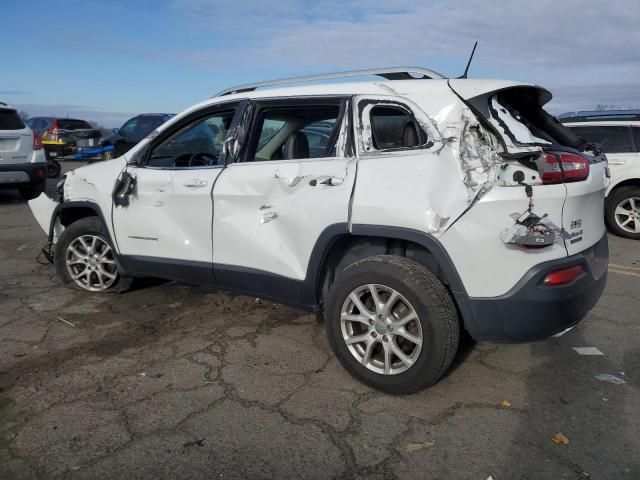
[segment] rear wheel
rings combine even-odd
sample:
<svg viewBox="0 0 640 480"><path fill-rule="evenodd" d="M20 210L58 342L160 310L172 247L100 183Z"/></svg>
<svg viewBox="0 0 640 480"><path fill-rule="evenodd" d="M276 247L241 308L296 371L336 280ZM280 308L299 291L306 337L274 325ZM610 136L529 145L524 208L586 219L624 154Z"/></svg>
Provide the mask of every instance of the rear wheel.
<svg viewBox="0 0 640 480"><path fill-rule="evenodd" d="M325 320L328 339L338 359L347 370L360 381L384 392L396 394L413 393L434 383L448 370L457 350L460 332L456 308L446 288L434 274L421 265L406 258L393 256L375 256L356 262L340 273L328 292L326 303Z"/></svg>
<svg viewBox="0 0 640 480"><path fill-rule="evenodd" d="M58 161L51 159L49 159L47 163L47 172L48 178L56 178L60 175L61 171L61 165Z"/></svg>
<svg viewBox="0 0 640 480"><path fill-rule="evenodd" d="M43 184L33 184L31 185L18 187L18 191L21 197L25 200L31 200L39 196L43 191Z"/></svg>
<svg viewBox="0 0 640 480"><path fill-rule="evenodd" d="M607 206L605 216L609 228L616 234L623 237L638 240L640 240L640 187L623 187L613 191L607 201Z"/></svg>
<svg viewBox="0 0 640 480"><path fill-rule="evenodd" d="M127 290L131 283L131 279L124 276L118 267L113 248L105 228L97 217L88 217L73 223L62 232L55 248L54 262L58 274L64 283L76 289L94 292L110 292Z"/></svg>

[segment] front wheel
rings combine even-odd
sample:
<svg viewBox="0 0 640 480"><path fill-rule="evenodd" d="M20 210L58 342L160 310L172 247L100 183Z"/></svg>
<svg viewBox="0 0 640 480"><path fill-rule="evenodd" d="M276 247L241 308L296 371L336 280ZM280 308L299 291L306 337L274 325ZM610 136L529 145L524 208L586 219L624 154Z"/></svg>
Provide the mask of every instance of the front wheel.
<svg viewBox="0 0 640 480"><path fill-rule="evenodd" d="M445 287L435 275L423 266L403 257L382 255L363 259L353 264L340 273L328 292L326 303L325 320L328 338L333 350L345 369L362 382L384 392L395 394L412 393L434 384L448 369L456 354L460 333L457 313L453 300Z"/></svg>
<svg viewBox="0 0 640 480"><path fill-rule="evenodd" d="M76 221L63 231L55 247L54 261L57 273L64 283L76 289L94 292L110 292L126 290L130 285L131 279L122 275L117 263L112 245L105 228L97 217L89 217Z"/></svg>
<svg viewBox="0 0 640 480"><path fill-rule="evenodd" d="M608 199L605 214L606 223L613 232L622 237L638 240L640 240L640 187L623 187L614 190Z"/></svg>

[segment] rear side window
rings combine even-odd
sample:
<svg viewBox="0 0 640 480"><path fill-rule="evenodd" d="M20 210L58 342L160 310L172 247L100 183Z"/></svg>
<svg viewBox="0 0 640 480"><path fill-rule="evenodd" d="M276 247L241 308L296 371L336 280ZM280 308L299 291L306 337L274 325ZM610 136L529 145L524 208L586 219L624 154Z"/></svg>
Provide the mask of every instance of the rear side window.
<svg viewBox="0 0 640 480"><path fill-rule="evenodd" d="M7 109L0 109L0 130L20 130L25 128L24 124L15 110Z"/></svg>
<svg viewBox="0 0 640 480"><path fill-rule="evenodd" d="M426 144L428 140L426 135L409 112L400 107L386 106L376 106L371 109L370 117L374 147L378 150L385 150L417 147Z"/></svg>
<svg viewBox="0 0 640 480"><path fill-rule="evenodd" d="M58 119L57 124L59 129L67 130L88 129L92 128L89 123L83 120L67 119Z"/></svg>
<svg viewBox="0 0 640 480"><path fill-rule="evenodd" d="M254 161L289 160L335 157L337 152L335 147L342 113L340 101L335 104L276 106L261 109L254 128L254 138L258 138L255 144L255 154L249 155L249 159Z"/></svg>
<svg viewBox="0 0 640 480"><path fill-rule="evenodd" d="M629 128L625 126L578 126L571 129L580 137L586 141L600 146L605 153L624 153L633 152Z"/></svg>
<svg viewBox="0 0 640 480"><path fill-rule="evenodd" d="M640 151L640 127L633 127L632 129L635 142L636 149L639 153Z"/></svg>

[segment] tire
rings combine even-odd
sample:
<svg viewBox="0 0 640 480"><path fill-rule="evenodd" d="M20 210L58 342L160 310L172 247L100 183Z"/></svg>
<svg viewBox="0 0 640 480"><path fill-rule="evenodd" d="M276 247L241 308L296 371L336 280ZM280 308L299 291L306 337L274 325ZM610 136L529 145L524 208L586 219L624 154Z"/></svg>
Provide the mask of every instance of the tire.
<svg viewBox="0 0 640 480"><path fill-rule="evenodd" d="M32 185L18 187L18 191L21 197L25 200L31 200L38 197L42 193L44 189L43 184L37 183L39 184L30 184Z"/></svg>
<svg viewBox="0 0 640 480"><path fill-rule="evenodd" d="M381 255L363 259L351 265L341 272L330 288L326 298L325 325L329 342L337 358L348 372L361 382L383 392L394 394L411 394L434 384L449 368L457 351L460 334L460 327L456 307L447 289L435 275L423 266L404 257ZM388 312L381 308L375 309L371 292L372 287L383 305L396 292ZM354 294L360 300L361 306L368 312L362 313L353 299ZM373 326L370 319L364 323L360 320L373 313ZM372 353L365 366L364 360L368 350ZM407 363L394 353L400 350ZM347 339L353 339L351 345L347 345ZM399 326L402 320L406 322L404 327ZM415 319L407 321L414 313ZM412 341L405 338L408 333Z"/></svg>
<svg viewBox="0 0 640 480"><path fill-rule="evenodd" d="M48 178L56 178L60 175L61 171L61 165L58 161L54 160L48 160L47 165L47 174Z"/></svg>
<svg viewBox="0 0 640 480"><path fill-rule="evenodd" d="M55 246L54 262L57 273L64 284L77 290L101 293L126 291L131 285L132 279L124 275L120 266L115 258L113 246L105 227L97 217L86 217L73 223L62 232ZM78 275L77 279L72 278L72 274Z"/></svg>
<svg viewBox="0 0 640 480"><path fill-rule="evenodd" d="M607 200L605 212L605 219L607 224L611 231L617 235L622 237L636 240L640 240L640 187L631 186L616 189L610 194Z"/></svg>

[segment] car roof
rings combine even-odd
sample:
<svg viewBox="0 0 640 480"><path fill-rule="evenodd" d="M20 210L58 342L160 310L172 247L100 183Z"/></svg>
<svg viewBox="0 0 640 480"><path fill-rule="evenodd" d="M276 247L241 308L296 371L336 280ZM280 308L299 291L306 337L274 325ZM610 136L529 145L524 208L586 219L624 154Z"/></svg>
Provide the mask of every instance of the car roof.
<svg viewBox="0 0 640 480"><path fill-rule="evenodd" d="M584 111L566 112L557 116L558 120L564 123L573 122L613 121L640 121L640 109L628 109L624 110L613 110L591 111Z"/></svg>
<svg viewBox="0 0 640 480"><path fill-rule="evenodd" d="M634 120L617 120L619 121L611 120L591 120L589 121L562 121L563 125L570 127L577 127L600 126L640 126L640 120L632 121Z"/></svg>

